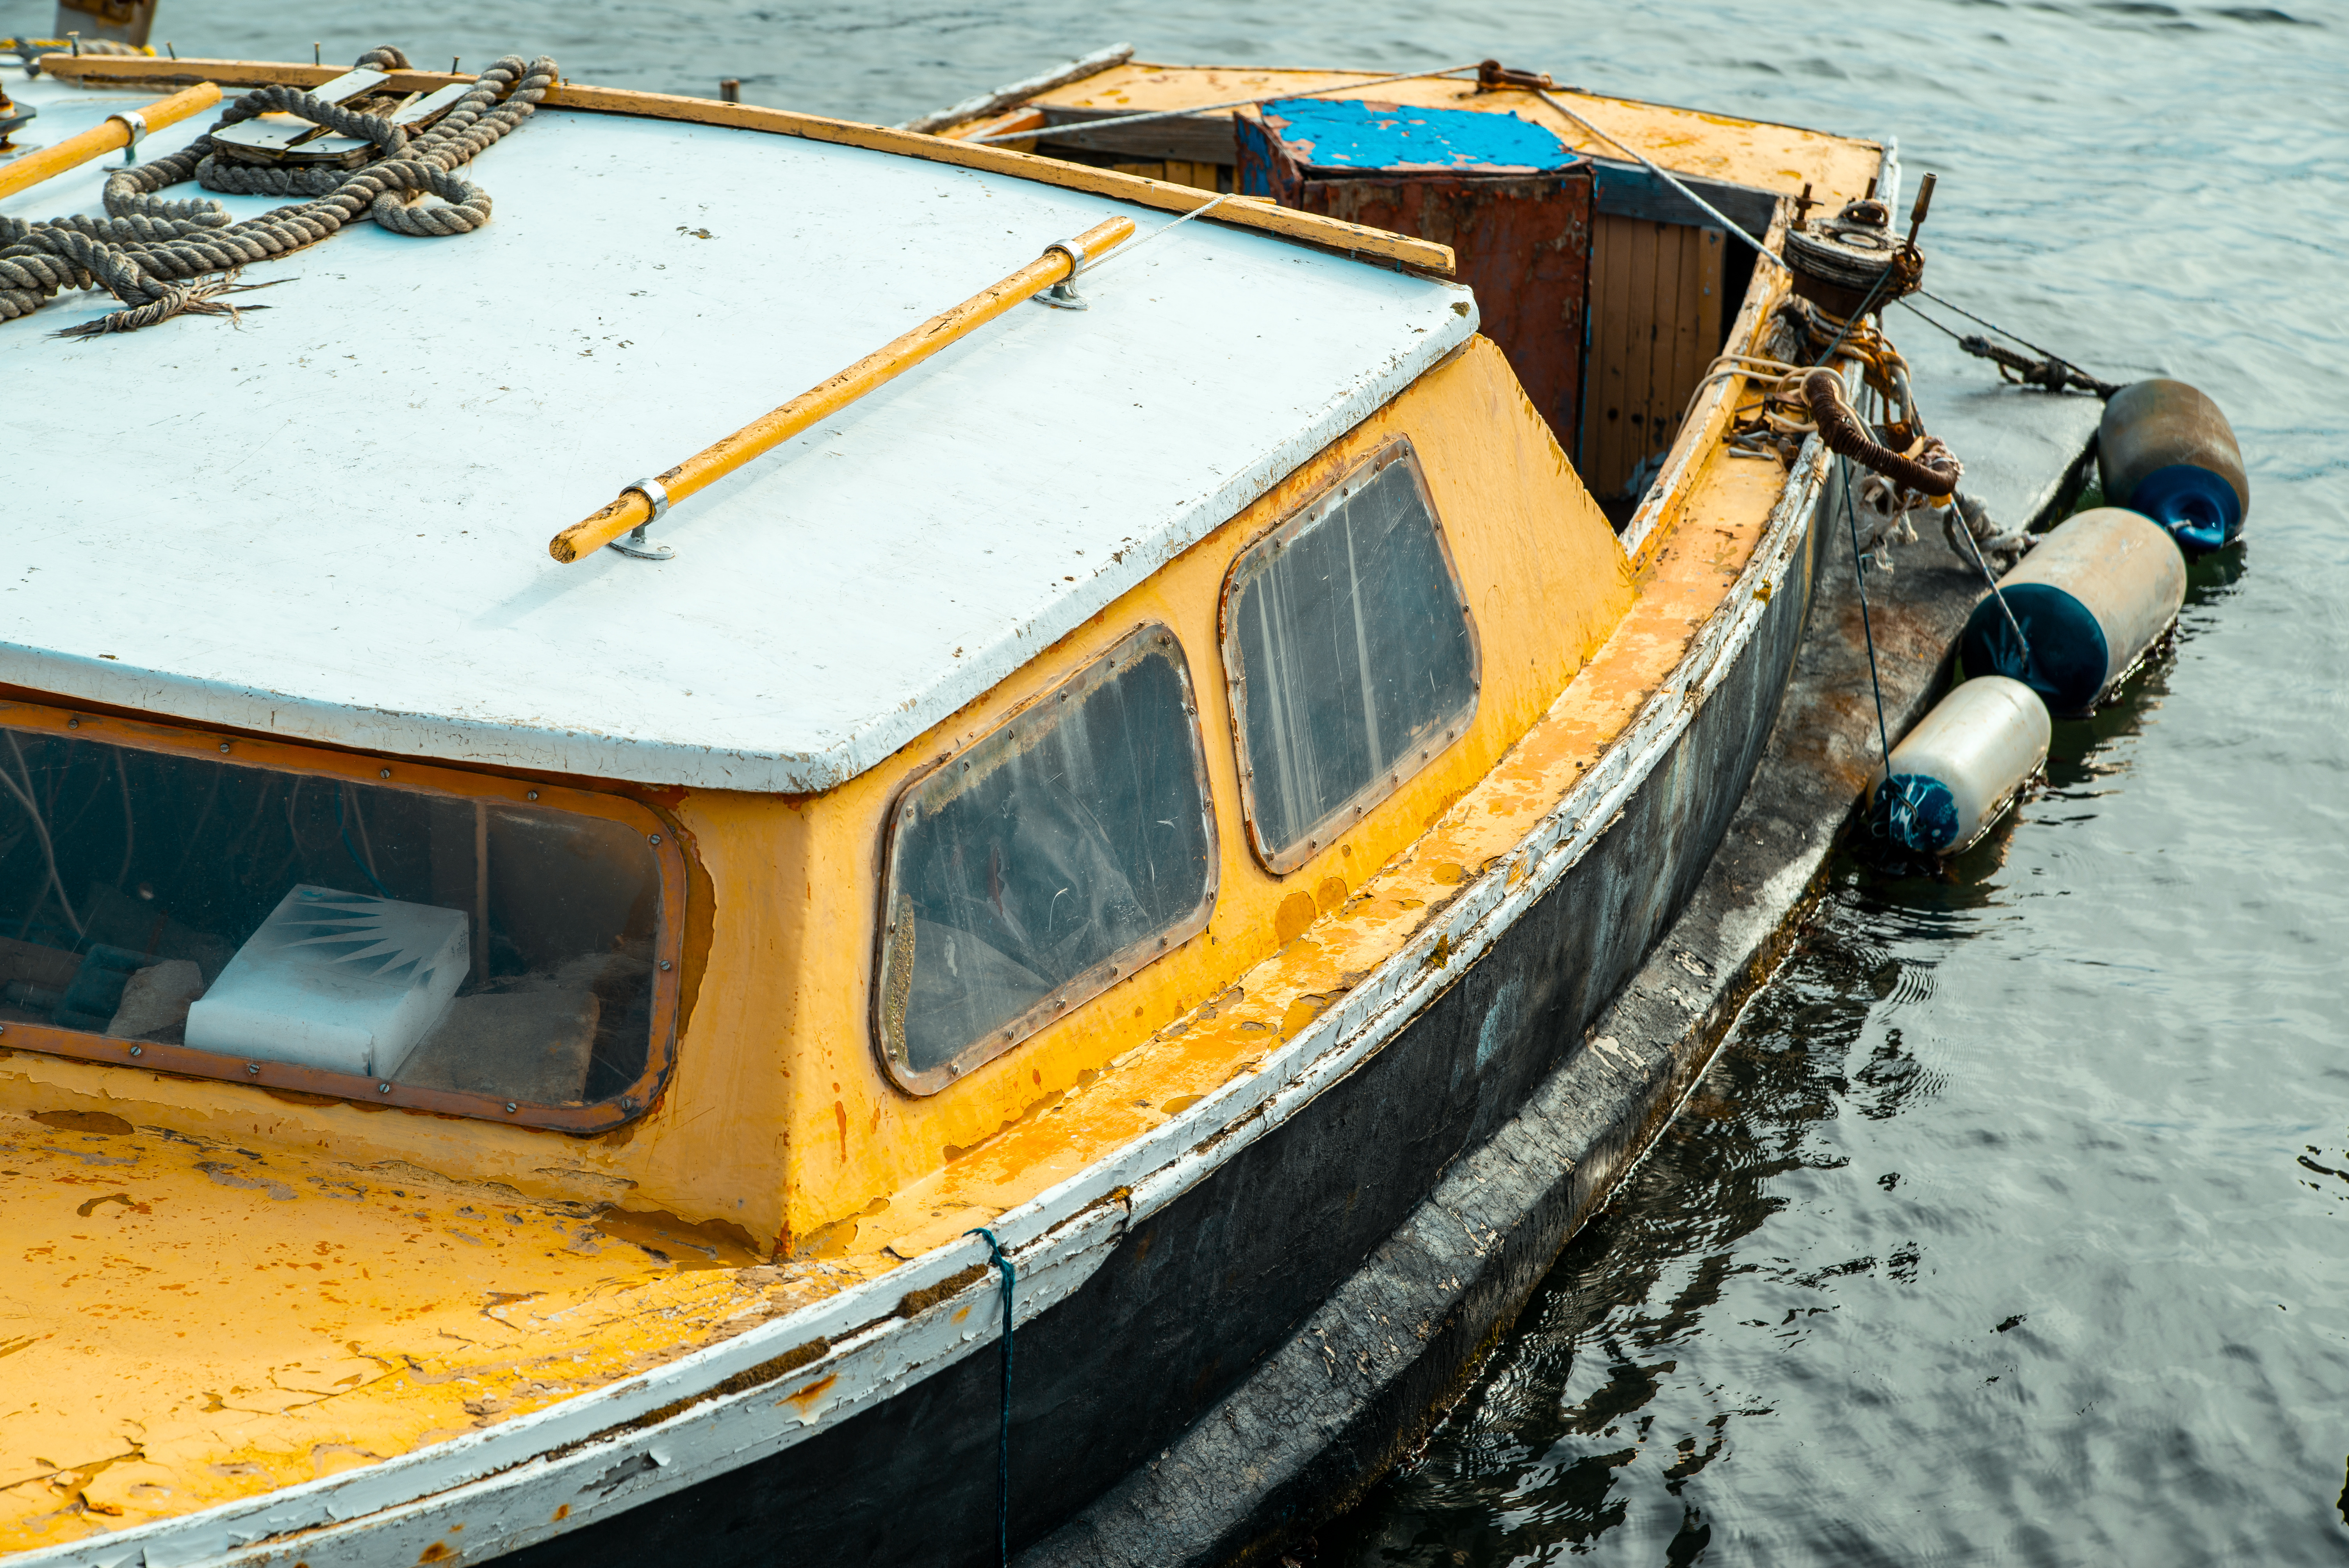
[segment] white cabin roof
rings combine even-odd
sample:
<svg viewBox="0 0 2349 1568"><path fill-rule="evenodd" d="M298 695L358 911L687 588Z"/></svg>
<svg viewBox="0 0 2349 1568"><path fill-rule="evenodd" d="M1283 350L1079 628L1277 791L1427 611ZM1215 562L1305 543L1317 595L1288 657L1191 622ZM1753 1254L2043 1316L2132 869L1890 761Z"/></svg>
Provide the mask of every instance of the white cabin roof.
<svg viewBox="0 0 2349 1568"><path fill-rule="evenodd" d="M69 295L0 329L0 377L13 428L9 557L0 562L0 681L74 699L394 754L699 787L808 792L836 785L881 760L1110 603L1397 393L1476 327L1470 291L1199 222L1081 281L1087 313L1023 306L670 512L655 531L678 558L554 562L544 546L554 532L1109 214L1127 212L1147 235L1165 216L1049 185L783 136L570 111L544 111L465 171L494 197L495 221L470 237L412 240L361 223L243 281L298 280L254 296L243 328L200 317L84 341L49 335L116 307L105 294ZM27 91L43 144L151 95ZM100 160L0 203L19 218L99 211ZM185 146L218 111L151 136L146 157ZM241 217L276 203L225 197Z"/></svg>

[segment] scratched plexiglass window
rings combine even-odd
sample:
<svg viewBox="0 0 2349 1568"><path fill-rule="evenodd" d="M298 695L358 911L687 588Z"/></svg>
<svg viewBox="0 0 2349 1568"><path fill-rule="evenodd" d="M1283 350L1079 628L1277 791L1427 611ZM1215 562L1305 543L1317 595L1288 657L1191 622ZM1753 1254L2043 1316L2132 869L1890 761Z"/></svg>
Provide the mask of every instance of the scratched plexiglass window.
<svg viewBox="0 0 2349 1568"><path fill-rule="evenodd" d="M132 748L55 731L0 728L0 1019L129 1043L140 1064L381 1100L385 1085L485 1098L487 1104L434 1100L435 1108L529 1119L531 1107L580 1106L622 1096L647 1068L655 976L660 872L644 834L620 822L520 804L237 763L188 751Z"/></svg>
<svg viewBox="0 0 2349 1568"><path fill-rule="evenodd" d="M1227 582L1223 608L1223 641L1242 754L1243 790L1254 848L1270 870L1286 872L1305 862L1459 737L1475 711L1480 686L1475 633L1415 456L1407 441L1394 440L1239 558Z"/></svg>
<svg viewBox="0 0 2349 1568"><path fill-rule="evenodd" d="M1165 626L1140 630L1089 667L916 782L900 799L890 828L874 1012L879 1045L894 1078L916 1092L930 1092L1046 1026L1204 928L1215 893L1216 839L1195 711L1181 647Z"/></svg>

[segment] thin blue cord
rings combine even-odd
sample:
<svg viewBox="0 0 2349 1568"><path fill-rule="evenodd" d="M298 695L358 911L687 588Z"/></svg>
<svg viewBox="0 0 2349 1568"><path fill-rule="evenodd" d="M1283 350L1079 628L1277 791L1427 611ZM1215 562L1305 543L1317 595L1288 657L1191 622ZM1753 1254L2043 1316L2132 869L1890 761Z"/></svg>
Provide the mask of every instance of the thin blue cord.
<svg viewBox="0 0 2349 1568"><path fill-rule="evenodd" d="M998 1239L990 1230L981 1226L963 1233L983 1238L988 1243L991 1263L999 1269L1003 1318L1001 1414L999 1449L999 1558L1002 1568L1009 1568L1010 1562L1008 1541L1009 1501L1009 1461L1013 1363L1014 1295L1015 1273Z"/></svg>
<svg viewBox="0 0 2349 1568"><path fill-rule="evenodd" d="M1837 459L1842 466L1842 502L1855 552L1855 573L1863 620L1863 624L1887 779L1890 779L1889 729L1885 717L1869 609L1865 588L1864 558L1860 550L1852 502L1850 480L1851 465L1847 459Z"/></svg>
<svg viewBox="0 0 2349 1568"><path fill-rule="evenodd" d="M393 897L389 891L358 852L349 836L347 819L347 788L337 788L336 792L337 804L338 833L342 843L353 861L373 885L378 895L388 900Z"/></svg>

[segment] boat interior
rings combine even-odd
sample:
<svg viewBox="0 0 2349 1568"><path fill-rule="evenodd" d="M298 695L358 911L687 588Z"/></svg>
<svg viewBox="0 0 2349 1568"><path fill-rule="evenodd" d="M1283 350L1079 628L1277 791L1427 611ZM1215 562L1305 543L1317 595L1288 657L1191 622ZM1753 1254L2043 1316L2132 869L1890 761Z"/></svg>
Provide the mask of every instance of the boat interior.
<svg viewBox="0 0 2349 1568"><path fill-rule="evenodd" d="M1338 408L1303 447L1218 450L1203 432L1235 383L1162 372L1117 428L1174 493L1239 498L1183 533L1100 508L1081 533L1029 521L919 533L864 558L859 499L949 411L1074 396L1123 407L1113 355L1081 360L1080 380L988 381L1061 313L1042 311L784 450L696 521L677 506L678 561L550 564L534 542L624 476L599 454L635 391L600 382L515 520L467 510L422 562L460 638L495 620L465 581L527 572L591 624L639 615L626 639L545 645L568 675L641 656L662 704L615 708L647 744L460 706L401 729L428 699L336 689L301 707L298 675L239 665L233 627L173 675L129 623L9 633L0 681L0 1202L16 1259L0 1304L12 1411L0 1439L0 1548L47 1546L329 1476L516 1418L856 1289L899 1314L890 1274L1093 1171L1211 1142L1261 1079L1294 1078L1471 888L1520 880L1541 824L1588 809L1613 749L1736 595L1789 480L1783 460L1723 444L1744 384L1714 358L1762 343L1785 282L1621 147L1665 165L1755 235L1876 187L1877 143L1558 88L1613 144L1517 87L1126 63L925 135L698 99L564 85L481 168L492 185L527 157L641 160L648 202L670 139L769 162L798 158L833 189L885 174L897 211L933 211L975 189L1019 216L1014 249L1123 205L1167 215L1230 191L1142 275L1240 327L1296 332L1278 362L1303 365L1357 313L1366 370L1282 397ZM882 616L920 668L872 701L871 729L771 756L674 717L696 682L658 647L741 597L746 619L784 573L844 615ZM60 348L33 321L0 324L0 359L20 387L110 352L225 388L268 339L200 321ZM69 80L91 122L161 80L324 82L334 67L98 58ZM533 222L518 189L495 226L455 241L328 240L353 279L411 275ZM1026 529L1018 568L1056 593L965 624L891 579L915 564L1009 603L991 550ZM682 450L835 368L812 358L725 403L645 413ZM764 530L781 486L836 458L842 500L785 551ZM1553 136L1572 156L1539 168L1413 115L1468 109ZM1314 160L1417 126L1452 160L1354 179ZM775 650L771 627L693 646L706 684ZM1033 442L1004 457L1007 492L1040 462L1071 487L1102 481ZM949 456L985 519L989 448L1009 426ZM404 550L414 511L385 504L353 548ZM874 344L917 318L892 297L840 329ZM350 413L353 451L383 439L321 379L309 428ZM677 265L719 268L678 206ZM1320 108L1204 109L1292 89ZM1088 134L1088 120L1168 108L1180 117ZM1127 331L1104 270L1092 321ZM814 655L797 689L854 682ZM46 214L64 198L36 190L0 210ZM428 92L460 77L411 71L391 88Z"/></svg>

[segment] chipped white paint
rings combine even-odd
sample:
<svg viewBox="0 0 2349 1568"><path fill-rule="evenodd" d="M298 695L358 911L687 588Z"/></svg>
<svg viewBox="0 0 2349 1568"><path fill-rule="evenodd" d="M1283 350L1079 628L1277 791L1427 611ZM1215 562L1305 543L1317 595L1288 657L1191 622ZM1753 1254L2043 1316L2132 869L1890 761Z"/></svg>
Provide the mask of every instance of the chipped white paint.
<svg viewBox="0 0 2349 1568"><path fill-rule="evenodd" d="M802 791L832 787L881 760L1126 592L1403 388L1476 328L1470 291L1200 221L1080 282L1088 312L1020 308L674 510L654 531L680 553L658 565L605 552L574 567L550 561L544 542L640 477L660 471L1124 206L1076 191L813 140L606 115L542 112L468 170L495 198L495 222L458 239L406 239L362 222L244 281L294 280L257 296L243 326L191 316L134 334L65 343L49 334L114 308L108 295L71 294L0 330L15 451L44 454L45 484L12 512L10 568L0 575L0 681L78 700L399 755L709 788ZM106 163L93 163L0 203L12 217L96 211ZM125 98L27 83L49 139L98 121ZM201 116L145 142L150 158L182 147L210 122ZM224 198L242 215L273 202Z"/></svg>
<svg viewBox="0 0 2349 1568"><path fill-rule="evenodd" d="M1000 1313L993 1274L909 1321L894 1315L898 1301L987 1260L985 1243L968 1236L867 1283L638 1377L391 1460L270 1494L17 1559L17 1568L353 1568L414 1560L437 1541L451 1563L480 1563L557 1533L557 1509L567 1530L789 1448L995 1341ZM1622 736L1516 848L1467 883L1444 917L1247 1074L1085 1171L1004 1213L993 1224L1019 1273L1016 1306L1022 1323L1071 1295L1097 1270L1132 1224L1160 1211L1393 1040L1550 890L1616 821L1752 641L1768 602L1788 589L1826 473L1826 456L1814 437L1806 446L1754 553L1729 596ZM616 1429L823 1338L824 1355L775 1380L731 1396L706 1398L656 1425ZM1462 1221L1473 1243L1489 1248L1498 1233L1480 1237Z"/></svg>

